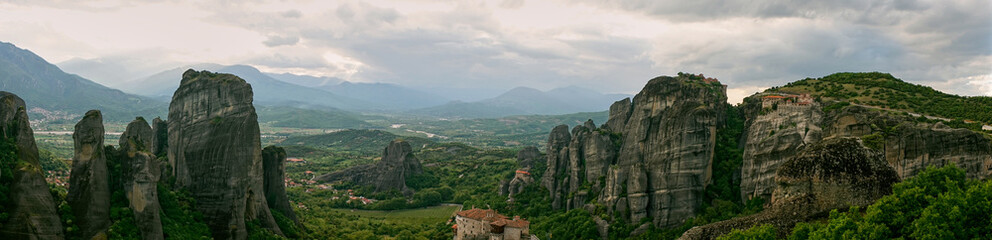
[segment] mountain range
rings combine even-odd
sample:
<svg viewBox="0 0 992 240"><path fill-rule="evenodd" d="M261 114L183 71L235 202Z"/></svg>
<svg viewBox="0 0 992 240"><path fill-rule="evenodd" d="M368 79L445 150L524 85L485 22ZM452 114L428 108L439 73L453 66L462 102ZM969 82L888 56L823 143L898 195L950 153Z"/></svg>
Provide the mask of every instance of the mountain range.
<svg viewBox="0 0 992 240"><path fill-rule="evenodd" d="M524 87L515 88L495 97L470 102L454 101L429 90L388 83L351 82L331 77L320 77L282 73L266 73L247 65L194 64L170 69L145 77L124 81L117 79L95 81L63 71L60 67L50 63L38 55L9 43L0 42L0 90L16 93L31 104L33 119L44 119L53 115L72 120L89 109L102 109L107 120L116 121L129 121L134 115L162 116L166 109L165 102L171 99L183 71L190 69L206 70L235 74L253 85L254 100L259 106L288 107L297 112L309 112L308 116L327 116L312 111L319 111L337 114L348 112L364 112L397 114L444 118L494 118L517 115L551 115L581 112L597 112L607 110L611 102L630 96L619 94L604 94L588 89L572 86L545 91ZM101 65L102 62L75 59L61 63L88 76L111 76L119 64ZM316 124L314 119L298 119L311 125L320 126L327 124ZM136 74L120 70L126 75ZM345 125L361 126L361 123ZM355 118L347 117L351 123ZM119 90L106 85L116 86Z"/></svg>
<svg viewBox="0 0 992 240"><path fill-rule="evenodd" d="M151 98L126 93L122 91L106 87L77 75L67 73L32 52L17 47L10 43L0 42L0 90L15 93L25 100L29 112L33 115L31 119L44 119L38 114L49 115L53 112L61 111L63 116L79 116L91 109L102 109L107 120L130 120L136 115L157 116L164 115L166 108L165 102L155 100Z"/></svg>
<svg viewBox="0 0 992 240"><path fill-rule="evenodd" d="M631 96L623 94L604 94L592 90L574 86L559 88L546 91L525 87L518 87L510 90L496 97L474 102L466 102L454 101L443 105L408 111L413 114L449 118L493 118L517 115L530 115L541 114L554 115L581 112L595 112L607 110L612 102Z"/></svg>

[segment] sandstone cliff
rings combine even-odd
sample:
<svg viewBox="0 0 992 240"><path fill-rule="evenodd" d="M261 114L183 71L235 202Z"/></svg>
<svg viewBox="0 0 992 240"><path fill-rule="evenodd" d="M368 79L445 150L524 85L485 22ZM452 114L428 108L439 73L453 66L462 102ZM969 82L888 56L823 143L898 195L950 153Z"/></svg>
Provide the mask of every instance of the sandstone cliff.
<svg viewBox="0 0 992 240"><path fill-rule="evenodd" d="M884 161L882 152L862 146L861 140L854 138L831 138L811 145L781 164L776 172L775 181L776 187L773 191L769 207L761 213L727 220L693 228L683 234L680 239L714 239L735 229L745 229L758 224L771 224L777 228L781 237L790 231L796 223L823 217L831 210L856 206L867 206L891 192L892 185L899 181L898 174Z"/></svg>
<svg viewBox="0 0 992 240"><path fill-rule="evenodd" d="M76 124L73 135L74 143L74 155L67 201L73 211L77 224L80 228L79 235L82 239L98 239L107 237L106 231L110 224L110 198L111 194L106 156L104 152L104 127L101 112L96 110L91 110Z"/></svg>
<svg viewBox="0 0 992 240"><path fill-rule="evenodd" d="M286 152L282 147L270 146L263 149L262 153L264 172L264 187L266 199L272 209L278 211L285 216L292 220L298 225L301 225L290 203L285 190L285 168Z"/></svg>
<svg viewBox="0 0 992 240"><path fill-rule="evenodd" d="M124 192L129 202L129 207L132 211L143 239L148 240L164 238L160 214L161 209L158 198L157 184L161 176L160 163L151 152L155 133L145 120L140 117L129 123L120 140L119 156L122 168L121 179Z"/></svg>
<svg viewBox="0 0 992 240"><path fill-rule="evenodd" d="M824 113L820 103L814 102L802 105L781 105L773 109L761 106L764 93L747 98L742 106L746 119L742 172L741 195L746 200L758 197L768 200L776 186L773 179L780 165L800 151L812 144L826 138L847 137L870 138L874 147L881 151L887 163L894 168L902 179L911 177L928 166L941 166L952 163L966 170L969 178L985 179L992 175L992 141L986 135L965 129L952 129L941 123L920 122L913 117L904 114L854 105L832 110Z"/></svg>
<svg viewBox="0 0 992 240"><path fill-rule="evenodd" d="M406 177L418 174L422 174L423 170L419 160L413 155L411 146L406 141L398 140L393 140L383 151L383 156L381 160L373 164L363 165L357 166L317 177L318 181L330 182L337 181L348 181L363 185L371 185L376 192L386 191L396 189L408 196L412 195L412 191L408 189L405 183Z"/></svg>
<svg viewBox="0 0 992 240"><path fill-rule="evenodd" d="M63 239L63 228L47 184L41 170L38 151L29 122L24 101L12 93L0 91L0 137L5 138L0 140L9 141L16 149L16 159L0 159L1 163L12 166L10 180L7 193L8 201L6 207L9 218L0 228L0 238L7 239Z"/></svg>
<svg viewBox="0 0 992 240"><path fill-rule="evenodd" d="M769 198L775 188L774 181L775 173L783 162L794 156L805 147L822 139L822 130L820 125L824 117L819 104L814 102L808 105L785 105L777 106L776 110L762 109L757 97L751 97L741 105L746 117L746 124L743 136L744 148L743 158L744 162L741 167L741 185L742 199L750 199L756 197ZM768 111L762 114L761 110Z"/></svg>
<svg viewBox="0 0 992 240"><path fill-rule="evenodd" d="M152 138L150 149L151 153L156 156L161 156L167 153L168 146L168 123L157 117L152 121L152 130L154 134Z"/></svg>
<svg viewBox="0 0 992 240"><path fill-rule="evenodd" d="M656 227L676 226L694 215L702 200L703 189L710 181L710 170L714 154L716 131L723 124L726 101L726 87L714 81L695 79L688 76L660 77L651 80L633 100L625 99L614 103L610 110L610 118L602 128L597 128L591 121L573 128L570 134L565 125L554 127L547 143L547 169L540 183L551 192L553 208L580 208L593 199L604 205L611 217L614 212L625 213L628 222L638 222L643 218L651 218Z"/></svg>
<svg viewBox="0 0 992 240"><path fill-rule="evenodd" d="M263 175L259 129L255 110L252 104L252 90L250 85L242 79L234 75L188 70L183 75L180 87L176 90L169 108L168 157L178 187L188 189L197 202L197 208L203 213L215 239L245 239L247 235L245 220L257 220L265 228L282 235L270 212L264 193Z"/></svg>

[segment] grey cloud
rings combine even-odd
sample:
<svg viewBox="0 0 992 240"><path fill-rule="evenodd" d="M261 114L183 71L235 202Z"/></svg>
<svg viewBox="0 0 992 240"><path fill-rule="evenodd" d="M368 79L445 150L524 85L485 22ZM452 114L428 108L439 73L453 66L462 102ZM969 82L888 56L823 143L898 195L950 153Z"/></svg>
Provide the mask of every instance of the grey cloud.
<svg viewBox="0 0 992 240"><path fill-rule="evenodd" d="M299 37L293 36L280 36L272 35L274 36L270 36L262 43L265 45L269 47L284 46L290 46L295 45L300 41Z"/></svg>
<svg viewBox="0 0 992 240"><path fill-rule="evenodd" d="M298 18L302 17L302 12L301 12L298 10L290 10L282 13L281 14L282 17L289 18Z"/></svg>

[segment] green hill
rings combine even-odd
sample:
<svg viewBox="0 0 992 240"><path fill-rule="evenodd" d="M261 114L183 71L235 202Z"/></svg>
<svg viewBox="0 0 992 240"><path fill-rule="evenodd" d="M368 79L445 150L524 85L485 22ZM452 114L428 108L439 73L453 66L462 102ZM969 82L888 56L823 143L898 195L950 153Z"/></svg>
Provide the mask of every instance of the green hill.
<svg viewBox="0 0 992 240"><path fill-rule="evenodd" d="M285 140L279 145L295 145L321 147L336 151L352 152L367 156L376 156L381 155L382 150L392 141L399 138L406 140L416 151L427 145L436 143L425 138L413 137L403 137L385 131L377 130L345 130L337 132L326 134L292 137Z"/></svg>
<svg viewBox="0 0 992 240"><path fill-rule="evenodd" d="M980 122L988 124L992 122L992 97L971 97L954 95L941 92L930 87L905 82L887 73L872 72L864 73L854 73L846 72L833 74L819 78L809 78L793 82L781 87L769 89L765 92L784 92L800 94L807 93L825 100L832 100L912 112L927 115L958 120L967 120Z"/></svg>
<svg viewBox="0 0 992 240"><path fill-rule="evenodd" d="M273 127L310 128L335 129L356 129L373 127L373 125L362 120L356 114L340 110L319 110L303 109L287 107L280 107L260 106L256 108L260 123L271 123Z"/></svg>

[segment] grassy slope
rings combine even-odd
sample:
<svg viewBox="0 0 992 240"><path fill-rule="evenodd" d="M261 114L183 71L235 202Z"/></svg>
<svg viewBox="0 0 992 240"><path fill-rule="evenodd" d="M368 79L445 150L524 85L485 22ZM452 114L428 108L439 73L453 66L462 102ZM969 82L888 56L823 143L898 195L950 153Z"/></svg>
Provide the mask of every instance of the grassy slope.
<svg viewBox="0 0 992 240"><path fill-rule="evenodd" d="M982 122L988 124L992 123L992 97L967 97L943 93L930 87L905 82L886 73L871 72L869 73L836 73L820 78L809 78L793 82L781 87L765 90L770 92L809 93L827 100L847 101L853 103L906 111L928 115L959 120L968 120Z"/></svg>

